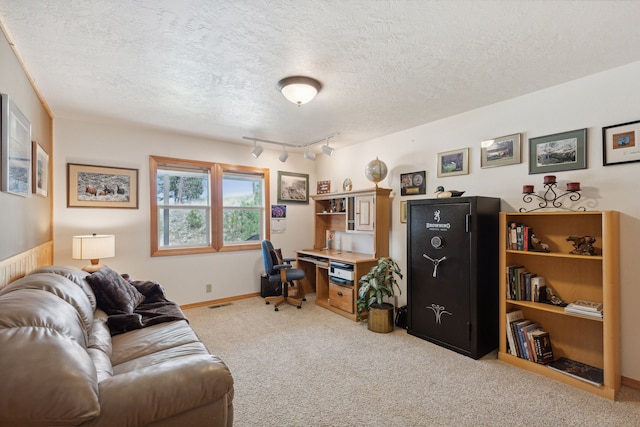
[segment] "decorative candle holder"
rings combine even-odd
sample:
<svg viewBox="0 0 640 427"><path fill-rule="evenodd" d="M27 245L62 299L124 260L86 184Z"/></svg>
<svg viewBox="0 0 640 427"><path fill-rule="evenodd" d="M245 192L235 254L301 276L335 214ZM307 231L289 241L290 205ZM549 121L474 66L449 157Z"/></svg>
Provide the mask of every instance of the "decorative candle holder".
<svg viewBox="0 0 640 427"><path fill-rule="evenodd" d="M565 197L574 202L581 200L580 187L580 182L572 182L567 184L567 191L561 194L556 193L557 184L554 176L544 176L544 186L545 190L542 196L535 194L533 185L523 185L523 201L526 203L538 202L538 207L528 210L524 207L519 209L520 212L532 212L543 209L560 209L570 211L587 211L583 206L576 209L571 209L563 206L561 199Z"/></svg>

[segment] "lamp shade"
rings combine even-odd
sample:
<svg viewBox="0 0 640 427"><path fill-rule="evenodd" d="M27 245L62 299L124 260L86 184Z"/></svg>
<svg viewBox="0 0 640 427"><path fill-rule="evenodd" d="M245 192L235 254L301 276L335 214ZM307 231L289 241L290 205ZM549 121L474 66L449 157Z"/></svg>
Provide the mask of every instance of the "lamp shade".
<svg viewBox="0 0 640 427"><path fill-rule="evenodd" d="M115 256L115 235L98 235L94 234L92 235L73 236L72 241L72 259L92 260L91 261L92 266L96 266L92 269L97 271L98 267L102 267L99 263L99 259L104 258L111 258ZM87 267L83 268L88 271Z"/></svg>
<svg viewBox="0 0 640 427"><path fill-rule="evenodd" d="M278 83L278 88L286 99L299 106L312 100L317 95L322 85L316 80L308 77L300 76L293 76L282 79Z"/></svg>

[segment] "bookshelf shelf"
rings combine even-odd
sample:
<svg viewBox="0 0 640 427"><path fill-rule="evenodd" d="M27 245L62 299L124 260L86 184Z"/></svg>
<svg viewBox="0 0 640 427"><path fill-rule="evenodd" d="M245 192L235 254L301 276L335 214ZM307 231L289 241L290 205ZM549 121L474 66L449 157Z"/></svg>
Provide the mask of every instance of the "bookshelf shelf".
<svg viewBox="0 0 640 427"><path fill-rule="evenodd" d="M614 211L595 212L572 212L500 213L500 340L498 358L502 361L613 400L621 385L620 362L619 242L619 213ZM538 323L549 333L555 359L563 357L590 365L604 371L603 385L597 386L555 371L544 365L520 358L510 353L508 348L506 314L521 309L525 318ZM509 299L507 290L508 286L507 267L513 265L525 266L527 270L545 278L547 286L551 287L556 295L567 303L580 299L602 302L604 306L604 318L584 316L565 312L563 307L537 302ZM510 223L524 224L532 228L540 239L549 245L550 252L539 252L508 249L507 229ZM595 236L595 256L569 254L574 246L567 240L567 236Z"/></svg>

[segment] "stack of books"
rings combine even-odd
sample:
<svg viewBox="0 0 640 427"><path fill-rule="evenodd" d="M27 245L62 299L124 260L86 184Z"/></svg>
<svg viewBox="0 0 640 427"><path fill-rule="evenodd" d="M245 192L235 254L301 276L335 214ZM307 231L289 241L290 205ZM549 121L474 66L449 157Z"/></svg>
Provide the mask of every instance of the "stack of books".
<svg viewBox="0 0 640 427"><path fill-rule="evenodd" d="M565 308L565 312L568 313L591 317L602 318L603 316L603 305L602 303L584 300L578 300L569 304Z"/></svg>
<svg viewBox="0 0 640 427"><path fill-rule="evenodd" d="M540 324L524 318L522 310L516 310L506 314L506 326L508 350L514 356L537 363L546 365L554 360L553 352L549 333L543 329Z"/></svg>
<svg viewBox="0 0 640 427"><path fill-rule="evenodd" d="M602 369L592 366L573 360L562 357L547 365L547 366L552 369L580 380L584 381L596 386L601 386L604 381L604 373Z"/></svg>

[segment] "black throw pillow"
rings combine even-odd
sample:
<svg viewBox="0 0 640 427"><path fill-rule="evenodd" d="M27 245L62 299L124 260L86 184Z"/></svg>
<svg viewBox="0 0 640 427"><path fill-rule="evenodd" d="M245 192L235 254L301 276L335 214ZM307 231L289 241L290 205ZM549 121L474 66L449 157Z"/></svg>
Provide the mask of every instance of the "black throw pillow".
<svg viewBox="0 0 640 427"><path fill-rule="evenodd" d="M144 295L133 286L122 278L119 274L108 267L103 267L102 269L87 276L86 279L91 286L96 296L97 305L109 315L132 313L137 306L144 300Z"/></svg>

